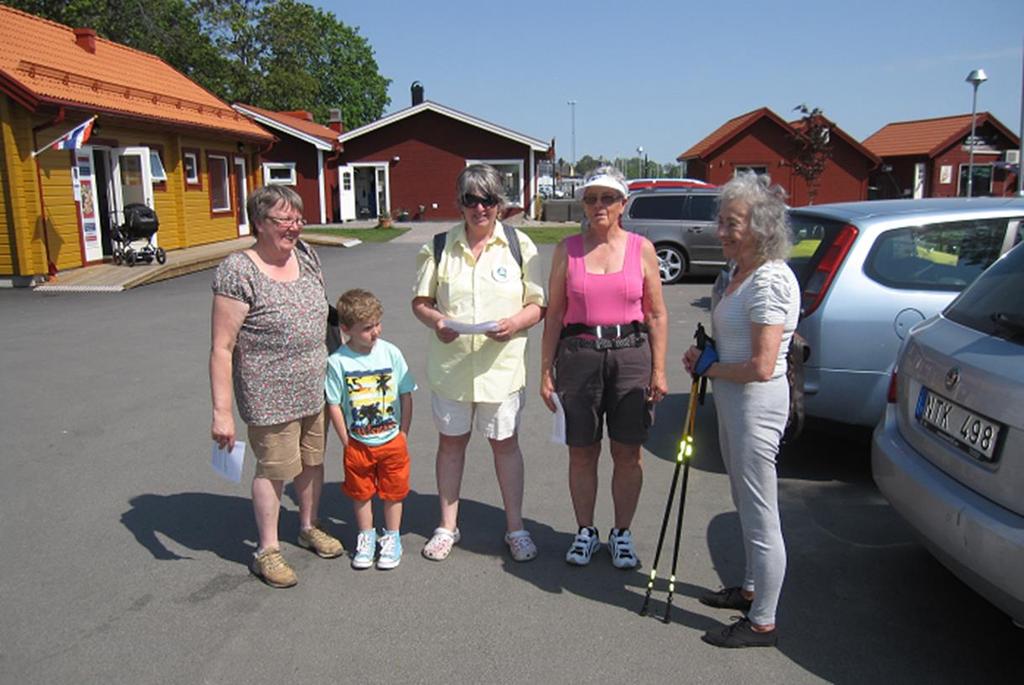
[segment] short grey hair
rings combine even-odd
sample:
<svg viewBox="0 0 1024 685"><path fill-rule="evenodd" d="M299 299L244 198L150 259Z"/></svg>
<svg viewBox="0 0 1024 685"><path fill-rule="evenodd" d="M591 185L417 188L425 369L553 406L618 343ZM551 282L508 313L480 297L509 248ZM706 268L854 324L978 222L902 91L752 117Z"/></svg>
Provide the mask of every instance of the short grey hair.
<svg viewBox="0 0 1024 685"><path fill-rule="evenodd" d="M750 172L741 172L723 186L719 202L719 211L732 202L741 202L749 208L749 224L756 241L756 249L758 256L766 260L784 260L789 257L792 247L792 235L788 219L785 190L779 185L772 185L769 175Z"/></svg>
<svg viewBox="0 0 1024 685"><path fill-rule="evenodd" d="M456 182L456 202L458 207L462 208L462 198L467 192L484 197L488 196L498 198L498 213L500 217L508 202L500 173L493 166L481 163L468 165L459 175Z"/></svg>
<svg viewBox="0 0 1024 685"><path fill-rule="evenodd" d="M247 215L254 234L258 232L258 223L266 221L270 210L279 203L283 203L290 208L297 210L301 213L303 209L303 201L296 191L287 186L279 185L268 185L257 189L250 195L246 203Z"/></svg>

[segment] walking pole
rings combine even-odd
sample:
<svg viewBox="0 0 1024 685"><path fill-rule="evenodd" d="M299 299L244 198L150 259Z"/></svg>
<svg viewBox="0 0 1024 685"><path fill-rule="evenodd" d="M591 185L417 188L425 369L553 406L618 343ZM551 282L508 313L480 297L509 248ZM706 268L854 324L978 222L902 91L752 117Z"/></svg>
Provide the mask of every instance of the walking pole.
<svg viewBox="0 0 1024 685"><path fill-rule="evenodd" d="M672 605L681 537L681 533L690 466L693 452L692 440L696 411L691 411L687 431L688 444L686 452L682 456L684 464L679 507L677 517L675 536L675 542L665 610L662 620L663 623L669 623ZM698 400L702 405L707 382L706 378L700 377L700 389L697 393ZM698 385L695 380L694 388ZM699 334L704 331L700 329Z"/></svg>
<svg viewBox="0 0 1024 685"><path fill-rule="evenodd" d="M685 465L680 509L677 524L675 554L672 571L669 581L669 591L668 599L670 603L674 589L676 561L678 556L679 538L682 516L682 505L685 500L685 491L688 479L688 470L693 451L693 429L695 421L695 410L699 395L703 399L703 391L700 386L701 377L693 376L683 434L679 445L672 479L661 526L653 564L651 569L643 603L639 613L642 617L647 614L650 599L657 577L657 570L678 482L681 467ZM695 337L698 349L703 349L706 343L707 336L702 325L699 323ZM668 622L668 606L663 621Z"/></svg>
<svg viewBox="0 0 1024 685"><path fill-rule="evenodd" d="M653 564L651 569L643 603L639 612L641 616L646 616L651 595L656 581L657 571L666 531L674 500L681 467L685 459L685 454L692 451L692 437L689 432L690 417L694 411L698 392L698 382L696 377L691 385L690 398L684 430L677 453L675 466L661 526Z"/></svg>

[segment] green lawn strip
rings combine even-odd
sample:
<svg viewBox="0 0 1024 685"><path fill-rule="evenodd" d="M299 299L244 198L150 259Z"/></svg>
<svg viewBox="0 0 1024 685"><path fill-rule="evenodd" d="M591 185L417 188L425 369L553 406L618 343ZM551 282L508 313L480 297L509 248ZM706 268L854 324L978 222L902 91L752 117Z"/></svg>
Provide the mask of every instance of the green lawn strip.
<svg viewBox="0 0 1024 685"><path fill-rule="evenodd" d="M353 238L361 240L365 242L387 242L407 232L410 229L398 228L368 228L364 229L356 228L306 228L306 232L319 234L341 236Z"/></svg>
<svg viewBox="0 0 1024 685"><path fill-rule="evenodd" d="M520 226L519 229L528 235L535 244L556 244L566 237L580 232L580 224L559 224L555 224L532 226L526 227Z"/></svg>

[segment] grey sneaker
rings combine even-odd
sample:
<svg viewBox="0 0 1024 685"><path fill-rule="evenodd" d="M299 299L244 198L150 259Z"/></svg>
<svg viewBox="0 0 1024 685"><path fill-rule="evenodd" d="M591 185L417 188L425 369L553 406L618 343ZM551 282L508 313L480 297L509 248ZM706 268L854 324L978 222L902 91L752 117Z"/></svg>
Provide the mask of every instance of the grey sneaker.
<svg viewBox="0 0 1024 685"><path fill-rule="evenodd" d="M401 560L402 552L402 546L399 533L398 531L385 531L381 539L380 546L380 553L377 562L377 568L383 570L393 569L398 566Z"/></svg>
<svg viewBox="0 0 1024 685"><path fill-rule="evenodd" d="M367 569L373 565L377 542L377 537L375 529L370 529L365 531L361 531L358 536L356 546L356 550L352 560L351 565L354 569Z"/></svg>
<svg viewBox="0 0 1024 685"><path fill-rule="evenodd" d="M600 546L599 535L597 529L592 527L581 527L576 535L572 544L566 555L566 562L573 565L580 566L585 566L590 563L591 558L593 554Z"/></svg>
<svg viewBox="0 0 1024 685"><path fill-rule="evenodd" d="M632 569L638 567L640 563L635 550L632 538L631 533L628 529L617 529L613 528L610 533L608 544L612 558L612 562L615 567L621 569Z"/></svg>

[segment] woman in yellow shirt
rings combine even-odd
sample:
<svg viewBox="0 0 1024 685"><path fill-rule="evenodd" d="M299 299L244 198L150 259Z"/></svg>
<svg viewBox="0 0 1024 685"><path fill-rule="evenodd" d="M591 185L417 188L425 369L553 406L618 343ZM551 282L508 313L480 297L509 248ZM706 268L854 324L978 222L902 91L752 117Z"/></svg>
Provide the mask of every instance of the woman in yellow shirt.
<svg viewBox="0 0 1024 685"><path fill-rule="evenodd" d="M524 400L527 330L541 320L546 304L536 247L527 235L505 226L497 218L506 204L500 174L488 164L468 165L456 182L457 200L465 220L446 232L443 250L435 256L433 243L425 244L418 255L418 272L412 305L415 316L433 332L428 353L428 380L432 393L432 413L440 435L435 465L440 504L440 523L423 549L423 556L436 561L445 560L460 537L457 521L466 450L474 425L485 434L490 443L506 515L505 541L515 561L529 561L538 551L522 521L524 466L517 435ZM466 326L484 325L486 331L467 330ZM519 260L513 243L519 243Z"/></svg>

